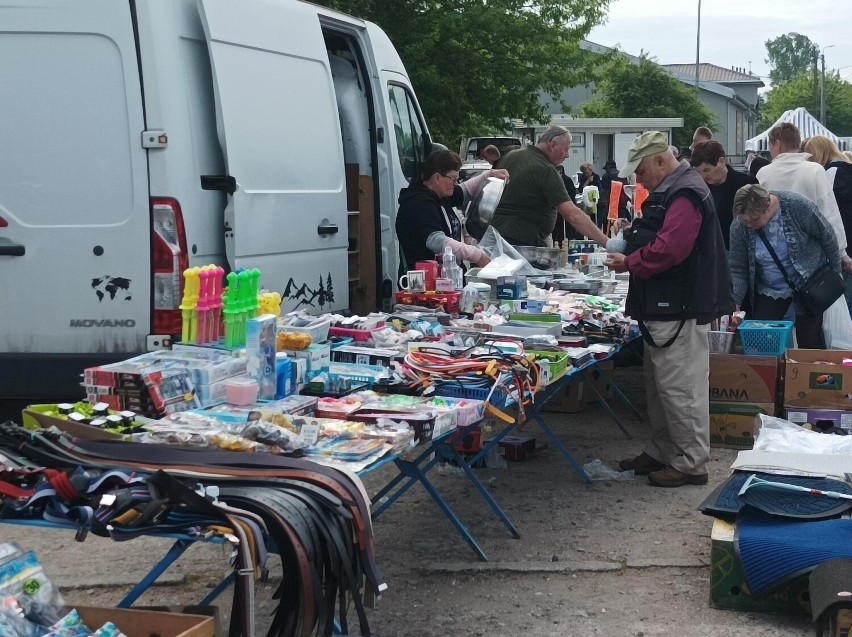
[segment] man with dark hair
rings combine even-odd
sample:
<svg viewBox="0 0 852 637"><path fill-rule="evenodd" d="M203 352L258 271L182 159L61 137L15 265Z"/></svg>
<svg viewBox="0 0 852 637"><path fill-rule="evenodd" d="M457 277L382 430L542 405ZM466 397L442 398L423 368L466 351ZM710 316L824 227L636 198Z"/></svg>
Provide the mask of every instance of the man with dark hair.
<svg viewBox="0 0 852 637"><path fill-rule="evenodd" d="M500 151L496 145L491 144L486 146L480 153L481 159L488 162L493 168L497 163L501 157Z"/></svg>
<svg viewBox="0 0 852 637"><path fill-rule="evenodd" d="M809 161L810 154L800 152L802 141L799 129L791 123L785 122L773 127L768 134L769 151L773 162L757 171L757 179L764 188L771 191L788 191L795 192L809 199L816 204L820 212L834 231L844 271L852 271L852 259L846 253L847 241L842 219L835 197L824 168L816 162Z"/></svg>
<svg viewBox="0 0 852 637"><path fill-rule="evenodd" d="M619 462L620 469L648 475L651 485L663 487L707 484L709 457L709 353L708 334L710 321L733 311L732 284L712 197L704 181L687 162L679 162L669 149L665 136L660 131L649 131L637 137L628 151L628 162L618 175L626 177L635 172L636 178L650 193L642 208L643 216L633 222L627 237L627 253L609 253L605 264L614 271L631 273L625 313L638 322L645 342L645 387L651 435L642 454Z"/></svg>
<svg viewBox="0 0 852 637"><path fill-rule="evenodd" d="M628 183L628 179L619 177L617 166L615 160L609 159L604 165L604 172L601 178L601 204L598 209L598 217L597 221L598 225L602 230L606 231L607 222L613 181L618 181L625 185ZM618 214L619 218L628 218L627 206L628 198L625 191L622 186L618 204Z"/></svg>
<svg viewBox="0 0 852 637"><path fill-rule="evenodd" d="M540 135L535 145L530 145L505 155L499 165L509 171L511 178L507 183L491 223L509 243L515 245L544 247L549 245L558 214L583 236L589 237L604 246L608 239L591 218L572 201L555 166L562 164L568 155L571 139L570 132L564 127L552 125Z"/></svg>
<svg viewBox="0 0 852 637"><path fill-rule="evenodd" d="M733 220L733 202L735 193L744 185L758 182L754 178L731 168L727 163L723 146L716 140L698 142L693 148L690 160L691 164L707 184L713 198L726 250L729 250L729 239L730 227Z"/></svg>
<svg viewBox="0 0 852 637"><path fill-rule="evenodd" d="M488 170L465 182L462 186L458 185L459 171L463 162L457 154L445 149L431 151L423 162L421 180L413 182L400 192L398 213L395 227L401 254L400 273L412 269L417 261L432 260L449 246L459 262L466 260L481 266L485 265L491 260L481 249L465 244L462 239L461 221L452 208L453 205L463 205L464 197L474 194L489 176L505 178L508 174L505 170Z"/></svg>
<svg viewBox="0 0 852 637"><path fill-rule="evenodd" d="M567 222L564 218L557 217L556 223L552 234L552 238L554 247L561 246L564 241L578 238L576 231ZM576 200L577 191L572 179L565 174L564 170L564 166L561 164L556 167L569 195L571 202Z"/></svg>

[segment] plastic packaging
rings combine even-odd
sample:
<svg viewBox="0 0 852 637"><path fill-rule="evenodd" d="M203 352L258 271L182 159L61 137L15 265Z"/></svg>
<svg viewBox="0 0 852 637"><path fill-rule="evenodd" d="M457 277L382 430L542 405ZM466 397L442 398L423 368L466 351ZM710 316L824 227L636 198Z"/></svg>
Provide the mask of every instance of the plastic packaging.
<svg viewBox="0 0 852 637"><path fill-rule="evenodd" d="M599 459L595 459L584 465L583 469L592 481L605 481L609 480L624 481L630 481L634 479L634 470L624 471L618 471L611 468L606 465Z"/></svg>
<svg viewBox="0 0 852 637"><path fill-rule="evenodd" d="M461 269L456 262L456 259L450 247L446 246L444 250L441 271L441 278L452 280L454 290L461 290L463 287L463 274Z"/></svg>
<svg viewBox="0 0 852 637"><path fill-rule="evenodd" d="M757 433L753 447L754 451L763 451L784 453L825 454L847 455L852 454L852 436L829 435L806 429L797 424L781 418L760 414L760 427Z"/></svg>
<svg viewBox="0 0 852 637"><path fill-rule="evenodd" d="M225 389L227 402L232 405L240 406L252 404L257 401L259 388L257 381L253 379L245 378L233 378L225 381Z"/></svg>
<svg viewBox="0 0 852 637"><path fill-rule="evenodd" d="M302 350L311 345L313 341L309 333L305 332L289 331L278 331L276 339L276 347L278 351L285 349Z"/></svg>
<svg viewBox="0 0 852 637"><path fill-rule="evenodd" d="M627 248L627 241L621 237L623 232L619 231L618 236L614 238L609 239L606 244L606 249L605 247L607 253L624 253Z"/></svg>
<svg viewBox="0 0 852 637"><path fill-rule="evenodd" d="M506 460L499 452L499 447L496 445L489 449L485 456L485 463L487 468L492 469L508 469L508 464Z"/></svg>

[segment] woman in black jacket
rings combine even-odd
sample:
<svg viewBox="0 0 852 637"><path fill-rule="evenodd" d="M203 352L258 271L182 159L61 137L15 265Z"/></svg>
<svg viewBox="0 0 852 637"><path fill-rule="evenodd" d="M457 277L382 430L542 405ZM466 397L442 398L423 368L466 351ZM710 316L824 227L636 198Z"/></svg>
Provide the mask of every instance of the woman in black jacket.
<svg viewBox="0 0 852 637"><path fill-rule="evenodd" d="M852 164L832 139L824 136L814 136L807 139L803 145L803 150L811 155L810 160L818 163L824 166L827 172L827 176L832 185L833 190L840 213L847 239L847 254L852 256L852 247L849 243L852 239ZM846 300L852 317L852 273L843 271L846 286Z"/></svg>

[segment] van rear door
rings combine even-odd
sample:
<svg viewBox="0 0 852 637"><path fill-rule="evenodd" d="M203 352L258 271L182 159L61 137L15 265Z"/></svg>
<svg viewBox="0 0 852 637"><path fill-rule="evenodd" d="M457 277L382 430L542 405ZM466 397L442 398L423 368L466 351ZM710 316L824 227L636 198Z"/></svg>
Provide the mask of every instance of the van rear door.
<svg viewBox="0 0 852 637"><path fill-rule="evenodd" d="M73 4L57 0L32 0L24 3L0 1L0 196L0 353L5 356L4 390L26 374L23 363L38 354L45 386L55 381L55 368L44 357L144 351L150 316L149 198L145 149L141 145L141 132L145 129L132 17L128 2L96 0Z"/></svg>
<svg viewBox="0 0 852 637"><path fill-rule="evenodd" d="M398 275L399 253L395 229L399 193L416 178L431 144L427 128L408 75L400 57L386 33L373 23L365 22L378 79L374 92L381 98L376 100L378 126L386 128L385 143L378 146L379 168L383 176L379 183L380 219L380 236L383 271L383 296L389 299Z"/></svg>
<svg viewBox="0 0 852 637"><path fill-rule="evenodd" d="M260 268L262 286L283 293L282 309L304 308L316 313L348 308L347 211L343 150L333 83L316 7L298 2L274 3L252 1L198 0L213 68L219 134L228 173L237 185L225 211L226 249L231 267Z"/></svg>

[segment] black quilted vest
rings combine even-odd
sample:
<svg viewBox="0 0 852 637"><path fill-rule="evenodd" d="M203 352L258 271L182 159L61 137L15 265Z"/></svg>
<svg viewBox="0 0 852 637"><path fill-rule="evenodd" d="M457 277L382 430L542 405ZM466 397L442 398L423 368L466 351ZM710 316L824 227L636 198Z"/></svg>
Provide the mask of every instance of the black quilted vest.
<svg viewBox="0 0 852 637"><path fill-rule="evenodd" d="M687 196L701 211L702 221L693 250L685 261L666 271L657 274L648 279L641 279L631 274L625 313L637 320L671 320L696 319L698 324L705 324L722 315L729 314L734 310L732 283L721 233L712 197L704 181L694 169L681 165L673 175L674 179L664 189L652 192L642 206L642 217L634 221L628 236L628 254L652 242L663 225L668 206L676 197Z"/></svg>

